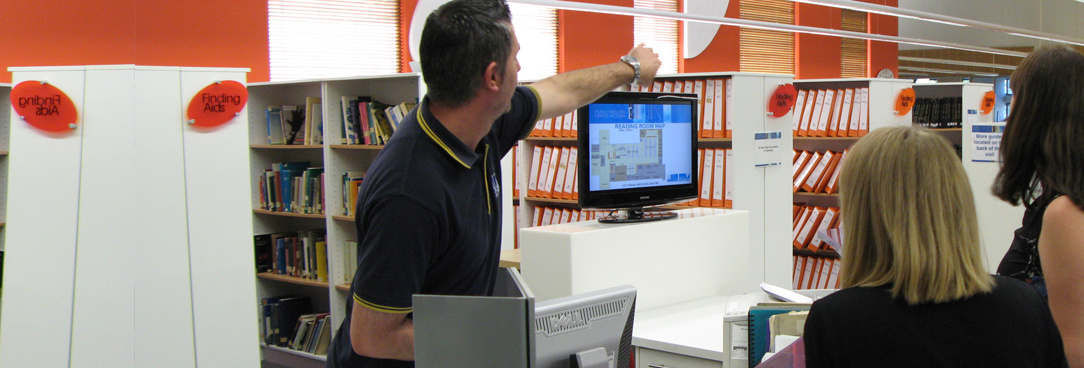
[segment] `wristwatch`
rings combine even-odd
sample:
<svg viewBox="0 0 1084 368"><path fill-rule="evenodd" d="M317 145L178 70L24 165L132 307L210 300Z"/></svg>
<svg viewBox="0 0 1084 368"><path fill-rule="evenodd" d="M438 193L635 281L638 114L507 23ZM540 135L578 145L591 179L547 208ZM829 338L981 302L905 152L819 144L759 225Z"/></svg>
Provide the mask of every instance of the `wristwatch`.
<svg viewBox="0 0 1084 368"><path fill-rule="evenodd" d="M634 71L634 79L628 84L633 85L637 85L640 79L641 75L641 68L640 63L636 57L629 55L625 55L620 58L620 61L625 63L632 67Z"/></svg>

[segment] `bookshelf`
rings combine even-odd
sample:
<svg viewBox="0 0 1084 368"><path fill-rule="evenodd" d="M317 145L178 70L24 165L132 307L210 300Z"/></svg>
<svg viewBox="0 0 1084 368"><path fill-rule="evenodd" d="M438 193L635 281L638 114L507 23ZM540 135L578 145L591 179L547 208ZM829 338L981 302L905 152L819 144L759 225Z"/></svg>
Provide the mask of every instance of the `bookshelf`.
<svg viewBox="0 0 1084 368"><path fill-rule="evenodd" d="M1014 230L1018 228L1024 212L1024 206L1012 206L991 194L991 186L999 168L999 163L986 159L973 157L972 151L974 144L973 128L977 125L983 126L996 125L1004 126L1004 122L994 123L994 113L982 115L980 110L982 99L987 92L995 90L993 84L977 83L938 83L936 84L915 84L916 98L957 98L960 102L953 113L961 119L952 119L951 124L959 127L943 129L934 129L960 149L963 166L968 175L975 201L980 233L984 246L984 253L987 269L991 271L996 269L1011 243Z"/></svg>
<svg viewBox="0 0 1084 368"><path fill-rule="evenodd" d="M785 235L792 226L783 213L789 213L789 165L757 168L753 162L754 132L777 131L783 135L780 151L791 152L792 138L790 114L776 119L766 114L767 102L777 87L792 81L792 75L748 73L688 73L657 76L657 82L716 79L730 79L731 89L726 116L731 122L732 138L699 138L699 148L733 148L733 170L728 174L734 177L732 209L749 211L749 229L750 249L748 255L750 267L749 290L755 290L761 281L783 285L790 283L790 249L781 246L790 243ZM576 200L537 198L528 196L528 183L535 146L576 147L576 138L532 137L520 142L517 160L516 184L519 188L517 230L530 227L534 209L541 206L578 209ZM693 207L669 207L677 209Z"/></svg>
<svg viewBox="0 0 1084 368"><path fill-rule="evenodd" d="M418 101L424 94L424 85L418 72L391 75L260 83L249 84L249 139L252 227L251 235L319 229L326 229L328 280L321 281L268 273L253 274L258 291L253 306L266 297L290 294L310 297L314 312L330 312L332 332L338 328L349 311L344 308L349 296L349 283L352 276L345 273L344 258L345 242L357 240L352 216L344 214L342 173L349 171L366 171L383 146L377 145L352 145L342 144L343 119L340 108L342 96L370 96L373 100L391 104ZM260 210L259 177L273 162L309 161L312 166L324 167L324 213L299 214ZM302 105L307 97L321 97L324 142L319 145L297 146L268 144L266 109L269 105ZM260 344L264 359L269 362L288 367L323 367L326 357ZM253 346L260 341L252 339Z"/></svg>
<svg viewBox="0 0 1084 368"><path fill-rule="evenodd" d="M794 84L800 92L808 97L812 91L818 91L818 96L824 96L825 91L833 91L834 100L824 100L822 121L827 121L829 130L834 119L841 124L864 114L866 127L860 135L881 127L911 124L913 109L905 114L898 114L895 107L897 97L904 89L912 87L912 81L899 79L844 78L836 79L795 80ZM838 254L830 250L815 250L808 248L798 249L792 242L790 247L795 265L791 272L794 276L789 284L796 288L806 288L795 284L800 281L807 283L813 274L825 275L832 272L809 271L818 259L822 265L826 259L839 259ZM825 136L795 136L793 148L797 151L824 154L828 151L839 153L851 147L860 137L856 136ZM839 206L838 193L812 192L800 189L792 195L794 204L827 209ZM791 221L792 237L807 239L809 232L815 233L822 222L805 223L805 212L799 212L799 219ZM805 112L800 112L801 120L791 119L800 127L804 127L806 121L814 123L817 118L816 105L808 105L809 100L802 104ZM793 174L801 176L805 170L794 172L800 165L796 163L790 166ZM812 170L811 177L832 176L825 167L822 176ZM863 98L859 98L860 91L866 91ZM858 125L847 125L850 129ZM839 215L832 213L833 219ZM814 165L811 160L807 165ZM838 164L833 171L838 171ZM795 229L799 224L802 228ZM858 102L864 99L864 104Z"/></svg>

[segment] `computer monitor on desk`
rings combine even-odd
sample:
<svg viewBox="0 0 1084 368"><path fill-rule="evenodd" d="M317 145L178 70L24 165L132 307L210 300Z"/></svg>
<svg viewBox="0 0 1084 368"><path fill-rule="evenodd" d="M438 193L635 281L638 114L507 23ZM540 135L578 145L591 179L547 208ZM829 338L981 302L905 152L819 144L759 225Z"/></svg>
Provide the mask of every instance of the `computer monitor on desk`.
<svg viewBox="0 0 1084 368"><path fill-rule="evenodd" d="M628 367L631 354L631 345L636 295L635 287L625 285L546 301L536 304L534 321L536 356L534 368L566 368L570 367L587 368L602 367L600 368ZM578 365L576 356L597 348L605 349L602 356L592 353L581 355ZM600 362L605 365L592 365Z"/></svg>
<svg viewBox="0 0 1084 368"><path fill-rule="evenodd" d="M533 295L514 268L501 269L496 297L476 297L429 295L414 295L415 356L417 367L464 368L485 367L560 368L575 367L576 354L602 348L604 352L595 351L582 355L580 368L625 368L629 364L636 289L627 285L552 300L535 305Z"/></svg>

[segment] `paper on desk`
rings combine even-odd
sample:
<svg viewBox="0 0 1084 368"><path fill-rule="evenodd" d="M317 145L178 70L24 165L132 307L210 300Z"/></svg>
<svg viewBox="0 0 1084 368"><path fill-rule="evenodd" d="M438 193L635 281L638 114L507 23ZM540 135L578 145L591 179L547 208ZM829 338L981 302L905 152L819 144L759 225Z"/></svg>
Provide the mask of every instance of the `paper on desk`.
<svg viewBox="0 0 1084 368"><path fill-rule="evenodd" d="M761 282L760 286L762 290L770 295L787 302L804 303L813 303L812 299L808 297L780 287Z"/></svg>
<svg viewBox="0 0 1084 368"><path fill-rule="evenodd" d="M815 237L822 241L838 253L842 258L843 254L843 250L841 245L842 241L841 237L842 233L837 229L830 229L826 231L817 231Z"/></svg>

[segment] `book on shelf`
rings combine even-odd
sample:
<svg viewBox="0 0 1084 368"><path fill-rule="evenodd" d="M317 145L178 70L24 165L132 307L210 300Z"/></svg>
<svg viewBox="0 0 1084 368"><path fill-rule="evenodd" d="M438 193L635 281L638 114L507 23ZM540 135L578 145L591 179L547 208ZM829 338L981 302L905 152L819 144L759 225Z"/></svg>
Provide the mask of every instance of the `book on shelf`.
<svg viewBox="0 0 1084 368"><path fill-rule="evenodd" d="M714 116L715 116L714 112L716 100L715 95L715 79L708 79L702 82L704 85L703 90L702 111L700 115L702 123L700 133L700 137L705 138L710 137L714 129Z"/></svg>
<svg viewBox="0 0 1084 368"><path fill-rule="evenodd" d="M831 137L837 136L839 131L839 125L842 119L843 103L845 99L845 90L839 89L841 90L836 90L834 101L832 107L832 112L826 132L826 136Z"/></svg>
<svg viewBox="0 0 1084 368"><path fill-rule="evenodd" d="M267 236L270 262L273 266L271 272L283 275L327 282L326 230L322 229L255 235L254 240L258 250L262 237Z"/></svg>
<svg viewBox="0 0 1084 368"><path fill-rule="evenodd" d="M365 175L365 171L347 171L342 175L343 201L343 214L346 216L354 216L355 207L356 205L360 187L364 180Z"/></svg>
<svg viewBox="0 0 1084 368"><path fill-rule="evenodd" d="M578 198L575 195L575 182L578 169L578 147L570 147L568 158L568 166L562 190L562 199L570 200Z"/></svg>
<svg viewBox="0 0 1084 368"><path fill-rule="evenodd" d="M281 145L286 144L285 133L283 130L282 119L282 107L280 106L273 105L266 108L266 124L268 132L268 144L277 145Z"/></svg>
<svg viewBox="0 0 1084 368"><path fill-rule="evenodd" d="M312 308L310 298L303 296L284 296L280 297L271 297L262 299L261 310L264 315L265 327L265 344L287 348L296 332L297 322L301 316L311 312Z"/></svg>
<svg viewBox="0 0 1084 368"><path fill-rule="evenodd" d="M804 109L807 90L799 90L797 94L793 112L792 117L793 118L792 125L793 125L792 132L792 136L797 137L800 124L804 115Z"/></svg>
<svg viewBox="0 0 1084 368"><path fill-rule="evenodd" d="M346 240L341 250L340 259L342 259L344 270L342 283L352 283L357 269L357 254L358 246L356 241L352 240Z"/></svg>
<svg viewBox="0 0 1084 368"><path fill-rule="evenodd" d="M282 105L280 114L281 122L280 124L285 134L284 143L288 145L298 144L298 137L299 133L303 138L303 126L305 122L305 108L300 106L290 105Z"/></svg>
<svg viewBox="0 0 1084 368"><path fill-rule="evenodd" d="M271 234L254 235L255 267L257 273L266 272L272 272L274 269L274 264L272 258L272 245Z"/></svg>
<svg viewBox="0 0 1084 368"><path fill-rule="evenodd" d="M712 171L713 179L712 177L711 197L710 206L713 207L721 208L725 206L725 200L724 196L725 192L726 169L727 163L726 159L727 149L715 149L714 164Z"/></svg>
<svg viewBox="0 0 1084 368"><path fill-rule="evenodd" d="M709 149L705 149L704 158L702 165L703 175L701 176L699 200L697 205L701 207L711 207L712 186L714 177L714 169L715 149L707 148Z"/></svg>
<svg viewBox="0 0 1084 368"><path fill-rule="evenodd" d="M322 113L319 109L321 104L321 97L307 97L305 106L305 116L304 123L295 137L294 144L301 144L305 145L312 144L313 139L312 136L315 128L314 119L319 118Z"/></svg>
<svg viewBox="0 0 1084 368"><path fill-rule="evenodd" d="M733 97L733 78L728 78L724 79L725 87L723 107L724 107L723 116L725 120L725 133L720 137L727 138L732 138L732 133L733 131L732 126L733 120L730 115L734 111L732 107ZM717 132L715 137L720 138Z"/></svg>

